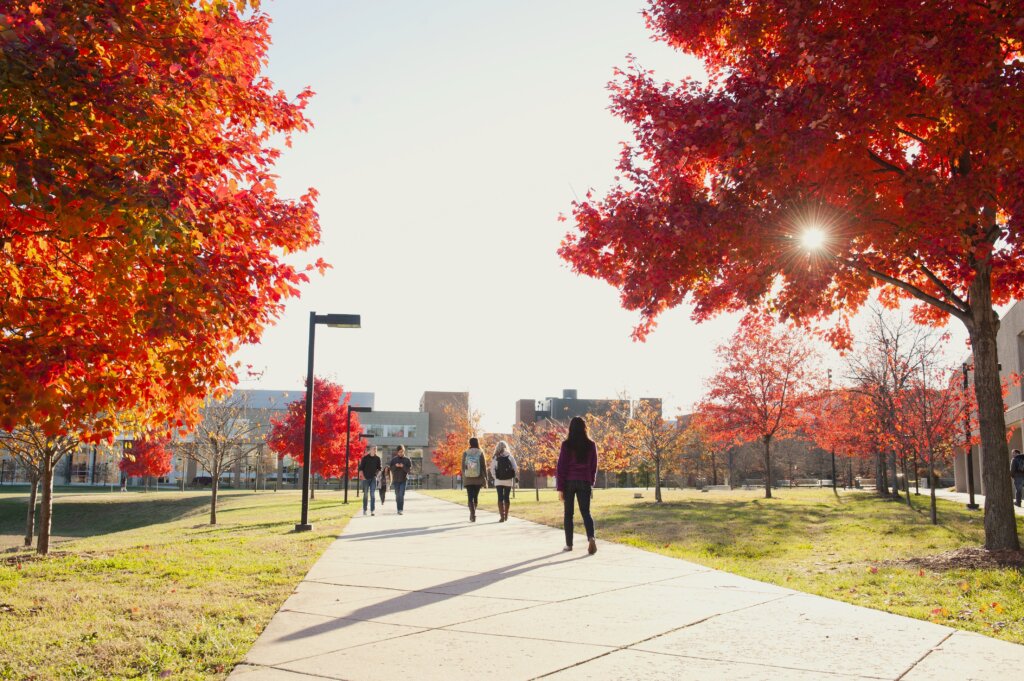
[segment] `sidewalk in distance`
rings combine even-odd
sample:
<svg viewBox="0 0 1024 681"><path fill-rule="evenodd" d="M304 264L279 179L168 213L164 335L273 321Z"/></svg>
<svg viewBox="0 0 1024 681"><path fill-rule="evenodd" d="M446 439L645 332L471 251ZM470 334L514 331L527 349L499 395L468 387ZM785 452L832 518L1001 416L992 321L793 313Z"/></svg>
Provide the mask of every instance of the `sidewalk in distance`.
<svg viewBox="0 0 1024 681"><path fill-rule="evenodd" d="M356 516L301 583L230 677L234 681L253 681L328 678L361 681L405 679L670 679L818 679L983 680L1024 666L1024 647L974 634L788 590L634 548L599 542L598 554L588 557L584 538L577 536L573 553L562 553L563 532L515 518L499 525L496 514L480 511L477 523L469 523L465 507L410 493L403 516L396 515L392 501L374 517Z"/></svg>
<svg viewBox="0 0 1024 681"><path fill-rule="evenodd" d="M936 497L954 501L958 501L967 504L970 500L970 495L967 493L953 492L946 488L936 488ZM975 503L982 509L984 509L985 500L985 496L975 493L974 498ZM1024 515L1024 508L1014 506L1015 513L1019 516ZM921 497L927 497L931 492L926 488L922 488L921 493Z"/></svg>

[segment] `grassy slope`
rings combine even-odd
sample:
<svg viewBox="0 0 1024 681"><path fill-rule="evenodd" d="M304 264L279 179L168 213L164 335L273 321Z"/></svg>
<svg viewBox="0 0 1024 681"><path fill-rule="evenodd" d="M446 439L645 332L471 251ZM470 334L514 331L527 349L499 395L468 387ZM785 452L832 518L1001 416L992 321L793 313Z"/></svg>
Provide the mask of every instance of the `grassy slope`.
<svg viewBox="0 0 1024 681"><path fill-rule="evenodd" d="M291 532L299 514L299 496L293 492L222 492L217 526L208 526L209 492L91 493L57 495L54 514L54 535L69 538L53 547L54 556L38 562L27 556L19 564L16 551L3 554L9 563L0 569L0 678L37 679L92 678L155 678L200 679L223 678L242 657L312 563L344 526L356 505L340 506L337 493L319 492L309 511L314 532L298 534ZM0 499L0 536L23 533L25 494L1 494Z"/></svg>
<svg viewBox="0 0 1024 681"><path fill-rule="evenodd" d="M939 573L901 563L905 560L983 543L982 515L966 511L964 505L938 500L938 526L930 525L927 496L912 497L915 509L862 493L833 495L831 490L778 490L770 501L759 491L711 492L664 490L665 504L653 504L653 490L643 491L644 499L633 499L633 490L595 490L593 513L599 539L619 542L780 585L886 611L932 621L1024 644L1024 574L1014 569L964 569ZM554 491L543 490L537 503L532 489L519 491L511 514L560 528L563 510ZM481 508L496 509L494 492L486 489L481 496ZM464 492L440 491L435 496L465 503ZM1024 538L1024 525L1019 517L1020 533ZM577 514L577 531L583 530Z"/></svg>

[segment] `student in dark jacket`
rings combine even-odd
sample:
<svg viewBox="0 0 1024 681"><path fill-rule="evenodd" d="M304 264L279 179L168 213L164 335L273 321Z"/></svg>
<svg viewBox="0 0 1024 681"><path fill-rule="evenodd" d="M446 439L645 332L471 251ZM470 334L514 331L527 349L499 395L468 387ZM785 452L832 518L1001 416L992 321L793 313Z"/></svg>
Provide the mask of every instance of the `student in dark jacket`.
<svg viewBox="0 0 1024 681"><path fill-rule="evenodd" d="M398 515L402 515L404 511L404 500L408 477L411 472L412 461L405 454L405 446L400 444L394 456L390 461L389 465L392 487L395 493L395 501Z"/></svg>
<svg viewBox="0 0 1024 681"><path fill-rule="evenodd" d="M1012 451L1013 456L1011 463L1010 474L1015 490L1015 505L1021 508L1022 502L1022 492L1024 492L1024 454L1017 448Z"/></svg>
<svg viewBox="0 0 1024 681"><path fill-rule="evenodd" d="M560 499L564 504L564 527L566 544L562 551L572 551L573 545L574 505L578 504L588 538L588 554L594 554L597 550L594 525L590 512L591 491L596 481L597 465L597 454L596 445L587 435L586 423L582 417L573 417L570 422L567 437L561 446L556 472L556 481Z"/></svg>
<svg viewBox="0 0 1024 681"><path fill-rule="evenodd" d="M375 514L375 506L376 498L375 496L378 474L381 469L381 460L377 453L377 448L375 445L368 453L364 455L360 461L358 468L363 490L363 515L366 516L368 500L371 516Z"/></svg>

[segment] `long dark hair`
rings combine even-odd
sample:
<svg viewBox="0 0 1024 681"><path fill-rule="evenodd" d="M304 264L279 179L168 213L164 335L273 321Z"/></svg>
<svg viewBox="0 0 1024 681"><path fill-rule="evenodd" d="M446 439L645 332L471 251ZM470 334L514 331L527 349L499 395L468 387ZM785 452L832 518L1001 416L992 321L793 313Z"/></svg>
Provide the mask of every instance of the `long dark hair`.
<svg viewBox="0 0 1024 681"><path fill-rule="evenodd" d="M593 443L588 437L586 423L583 418L577 416L570 420L568 431L568 435L565 442L569 450L573 452L576 463L584 463L587 459L588 454Z"/></svg>

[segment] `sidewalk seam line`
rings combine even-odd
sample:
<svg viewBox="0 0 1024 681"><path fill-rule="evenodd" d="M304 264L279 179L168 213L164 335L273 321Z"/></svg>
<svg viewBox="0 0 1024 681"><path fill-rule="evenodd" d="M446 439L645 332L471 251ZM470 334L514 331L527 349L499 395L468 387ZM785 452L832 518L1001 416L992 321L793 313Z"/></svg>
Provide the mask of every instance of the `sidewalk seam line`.
<svg viewBox="0 0 1024 681"><path fill-rule="evenodd" d="M617 646L605 653L544 674L531 679L540 679L565 670L573 668L622 650L628 650L636 646L650 641L697 625L725 614L731 614L755 607L789 598L791 594L785 594L777 598L771 599L728 611L715 613L699 620L694 621L682 626L659 633L624 646ZM639 653L648 651L635 651Z"/></svg>
<svg viewBox="0 0 1024 681"><path fill-rule="evenodd" d="M896 681L900 681L902 679L908 674L919 664L932 654L936 649L952 637L958 630L952 630L936 644L932 646L906 669L896 677Z"/></svg>

